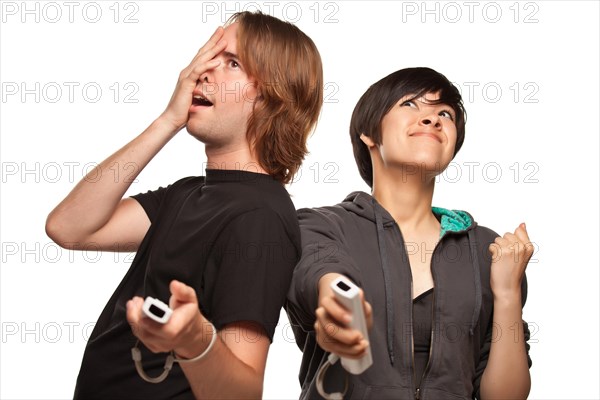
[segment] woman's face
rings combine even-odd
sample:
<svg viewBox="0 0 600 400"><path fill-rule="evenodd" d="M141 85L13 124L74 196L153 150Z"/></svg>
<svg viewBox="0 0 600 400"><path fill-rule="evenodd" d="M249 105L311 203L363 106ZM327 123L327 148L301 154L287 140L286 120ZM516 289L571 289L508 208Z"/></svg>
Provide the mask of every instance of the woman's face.
<svg viewBox="0 0 600 400"><path fill-rule="evenodd" d="M437 175L445 169L453 158L457 135L455 110L445 104L430 104L439 99L439 93L428 93L421 97L410 101L409 99L415 96L409 95L401 98L383 118L381 126L382 137L379 149L385 167L401 166L400 165L415 167L429 174Z"/></svg>

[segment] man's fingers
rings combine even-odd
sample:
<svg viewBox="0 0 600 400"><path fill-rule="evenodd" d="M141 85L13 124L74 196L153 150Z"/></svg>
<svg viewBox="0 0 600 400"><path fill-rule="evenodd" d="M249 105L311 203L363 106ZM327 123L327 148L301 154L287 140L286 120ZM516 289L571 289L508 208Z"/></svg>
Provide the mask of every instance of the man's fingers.
<svg viewBox="0 0 600 400"><path fill-rule="evenodd" d="M214 59L218 54L225 49L227 45L227 41L221 41L216 45L201 55L196 56L188 66L184 69L180 75L180 78L188 79L193 82L194 86L199 79L201 75L210 70L216 68L221 64L221 60Z"/></svg>
<svg viewBox="0 0 600 400"><path fill-rule="evenodd" d="M222 26L218 26L215 30L215 31L211 36L207 42L208 44L212 43L216 43L222 37L224 33L224 29Z"/></svg>
<svg viewBox="0 0 600 400"><path fill-rule="evenodd" d="M194 83L194 89L199 79L200 79L201 75L210 70L217 68L221 64L221 60L213 59L201 64L197 64L192 67L187 73L188 74L184 77Z"/></svg>
<svg viewBox="0 0 600 400"><path fill-rule="evenodd" d="M136 296L130 300L126 304L126 318L130 324L137 324L143 316L142 312L143 298Z"/></svg>
<svg viewBox="0 0 600 400"><path fill-rule="evenodd" d="M155 353L170 351L173 347L173 342L177 339L180 334L181 330L180 324L173 323L176 315L175 313L167 324L162 324L151 319L145 316L142 310L143 300L141 297L135 297L126 303L126 309L127 320L132 330L133 335L137 337L148 349ZM187 286L179 282L176 282L181 286L175 285L175 292L186 291Z"/></svg>
<svg viewBox="0 0 600 400"><path fill-rule="evenodd" d="M183 304L188 303L197 303L197 298L195 290L191 287L183 283L176 280L172 280L170 284L171 297L169 301L169 305L173 310Z"/></svg>
<svg viewBox="0 0 600 400"><path fill-rule="evenodd" d="M196 65L194 64L205 62L212 59L225 49L227 46L227 40L221 39L216 43L209 46L208 44L204 47L201 50L193 59L189 65Z"/></svg>
<svg viewBox="0 0 600 400"><path fill-rule="evenodd" d="M146 340L150 337L155 335L151 333L158 323L144 316L142 309L143 303L143 298L137 296L126 303L126 317L134 335L141 340Z"/></svg>
<svg viewBox="0 0 600 400"><path fill-rule="evenodd" d="M207 50L207 49L215 46L223 36L224 34L224 27L220 26L216 28L216 29L209 39L198 51L196 57L197 57Z"/></svg>

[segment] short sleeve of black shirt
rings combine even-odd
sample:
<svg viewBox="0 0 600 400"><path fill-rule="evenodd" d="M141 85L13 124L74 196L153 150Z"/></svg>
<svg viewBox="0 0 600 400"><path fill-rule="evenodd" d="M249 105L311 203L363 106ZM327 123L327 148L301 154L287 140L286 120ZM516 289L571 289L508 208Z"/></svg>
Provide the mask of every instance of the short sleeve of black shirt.
<svg viewBox="0 0 600 400"><path fill-rule="evenodd" d="M168 188L161 187L156 190L138 194L131 197L137 200L144 209L150 220L152 222L155 220L158 213L161 202L164 197L170 186L166 187Z"/></svg>
<svg viewBox="0 0 600 400"><path fill-rule="evenodd" d="M134 199L138 201L145 211L151 222L153 222L158 218L160 207L167 194L172 188L173 186L177 186L186 182L193 178L188 177L166 187L160 187L155 190L151 190L131 196ZM203 179L203 177L195 178L196 179Z"/></svg>

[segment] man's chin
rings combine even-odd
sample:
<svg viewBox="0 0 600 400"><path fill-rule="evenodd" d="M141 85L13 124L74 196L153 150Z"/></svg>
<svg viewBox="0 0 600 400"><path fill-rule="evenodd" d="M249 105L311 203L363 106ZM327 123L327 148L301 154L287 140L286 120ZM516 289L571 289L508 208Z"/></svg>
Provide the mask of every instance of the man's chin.
<svg viewBox="0 0 600 400"><path fill-rule="evenodd" d="M200 129L192 122L188 120L188 122L186 125L186 129L189 134L193 137L202 142L205 143L207 136L205 132L204 132Z"/></svg>

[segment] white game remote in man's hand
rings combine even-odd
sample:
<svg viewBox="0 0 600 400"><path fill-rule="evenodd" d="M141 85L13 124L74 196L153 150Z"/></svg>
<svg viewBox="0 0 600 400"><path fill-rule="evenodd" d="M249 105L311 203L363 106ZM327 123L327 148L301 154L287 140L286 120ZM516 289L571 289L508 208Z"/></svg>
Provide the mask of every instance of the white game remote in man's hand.
<svg viewBox="0 0 600 400"><path fill-rule="evenodd" d="M345 277L340 276L331 283L331 287L337 300L351 313L352 319L349 325L352 329L356 329L360 331L365 339L369 341L366 321L358 287ZM366 350L366 354L359 359L353 359L341 357L341 365L349 372L356 375L360 374L372 365L372 359L371 348L369 344Z"/></svg>
<svg viewBox="0 0 600 400"><path fill-rule="evenodd" d="M145 315L158 322L163 324L167 323L172 313L172 311L168 305L158 299L148 296L145 300L142 309Z"/></svg>

